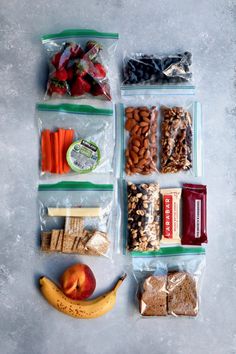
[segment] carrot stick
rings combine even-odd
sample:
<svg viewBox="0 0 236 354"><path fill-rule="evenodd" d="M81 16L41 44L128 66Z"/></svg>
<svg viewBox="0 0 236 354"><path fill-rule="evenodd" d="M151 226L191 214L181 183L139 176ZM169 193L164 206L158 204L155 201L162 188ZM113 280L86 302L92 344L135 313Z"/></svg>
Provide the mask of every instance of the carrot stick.
<svg viewBox="0 0 236 354"><path fill-rule="evenodd" d="M42 172L51 172L52 165L51 154L51 145L50 134L50 130L44 130L41 135L41 164Z"/></svg>
<svg viewBox="0 0 236 354"><path fill-rule="evenodd" d="M59 147L59 173L62 174L64 173L64 167L63 169L64 163L63 164L64 145L65 133L65 129L59 128L58 131L59 145L58 143Z"/></svg>
<svg viewBox="0 0 236 354"><path fill-rule="evenodd" d="M59 152L58 143L58 132L53 132L55 133L51 133L52 149L52 156L53 164L52 171L50 172L57 173L58 175L59 171L59 161L58 150Z"/></svg>
<svg viewBox="0 0 236 354"><path fill-rule="evenodd" d="M70 168L67 162L66 157L67 151L69 147L73 142L74 138L74 130L72 129L65 131L64 147L63 160L63 167L64 173L68 173L70 170Z"/></svg>

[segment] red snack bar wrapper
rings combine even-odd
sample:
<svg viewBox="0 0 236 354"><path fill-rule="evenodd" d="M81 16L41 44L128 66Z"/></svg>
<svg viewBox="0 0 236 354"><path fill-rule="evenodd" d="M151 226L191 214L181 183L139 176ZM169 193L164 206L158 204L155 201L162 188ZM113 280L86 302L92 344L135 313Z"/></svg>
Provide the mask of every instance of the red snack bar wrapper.
<svg viewBox="0 0 236 354"><path fill-rule="evenodd" d="M207 188L205 185L189 184L184 184L182 192L183 202L183 232L181 242L184 245L200 245L203 243L207 243Z"/></svg>

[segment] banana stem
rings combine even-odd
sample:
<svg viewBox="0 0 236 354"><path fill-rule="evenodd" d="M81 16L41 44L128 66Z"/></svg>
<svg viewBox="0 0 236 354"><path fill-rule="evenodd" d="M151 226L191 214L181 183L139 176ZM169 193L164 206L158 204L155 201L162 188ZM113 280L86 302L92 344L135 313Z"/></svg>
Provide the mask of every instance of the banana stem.
<svg viewBox="0 0 236 354"><path fill-rule="evenodd" d="M120 277L120 278L117 282L114 288L114 291L118 291L117 290L120 286L124 280L127 276L126 272L124 275Z"/></svg>

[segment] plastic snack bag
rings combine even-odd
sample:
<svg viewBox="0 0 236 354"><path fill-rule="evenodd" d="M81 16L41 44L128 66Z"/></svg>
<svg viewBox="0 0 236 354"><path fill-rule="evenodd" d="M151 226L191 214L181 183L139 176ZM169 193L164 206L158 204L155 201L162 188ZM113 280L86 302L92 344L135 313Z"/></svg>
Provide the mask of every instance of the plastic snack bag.
<svg viewBox="0 0 236 354"><path fill-rule="evenodd" d="M195 176L202 176L202 119L201 104L196 101L189 101L173 98L166 100L162 99L161 102L166 102L166 104L162 104L152 98L152 101L144 98L138 100L130 97L123 102L117 105L116 109L118 113L120 124L118 131L120 135L120 152L121 150L120 164L121 176L130 177L135 177L135 181L139 181L136 177L140 178L144 176L148 177L156 176L158 171L163 174L183 173L190 172ZM139 100L139 105L136 104Z"/></svg>
<svg viewBox="0 0 236 354"><path fill-rule="evenodd" d="M86 29L70 29L54 34L49 34L42 36L42 42L49 56L49 74L45 99L56 97L65 97L82 98L88 96L111 100L111 90L108 71L109 71L108 65L111 58L114 54L118 37L117 33L98 32L94 30Z"/></svg>
<svg viewBox="0 0 236 354"><path fill-rule="evenodd" d="M161 106L161 120L162 118L161 129L160 172L163 173L171 173L184 172L191 170L195 176L202 176L202 147L201 126L202 122L201 113L201 105L197 102L193 102L185 107L179 106Z"/></svg>
<svg viewBox="0 0 236 354"><path fill-rule="evenodd" d="M126 121L125 124L125 129L129 134L129 138L127 143L127 147L125 152L126 160L126 164L125 169L127 175L132 175L137 173L143 175L148 175L158 170L156 164L157 160L157 111L155 106L149 108L145 106L143 107L127 107L125 110Z"/></svg>
<svg viewBox="0 0 236 354"><path fill-rule="evenodd" d="M36 113L39 127L40 143L40 164L41 176L62 175L96 173L113 173L115 135L115 126L113 113L113 109L101 108L96 108L91 106L83 105L68 104L68 103L53 105L44 103L36 105Z"/></svg>
<svg viewBox="0 0 236 354"><path fill-rule="evenodd" d="M114 215L113 204L115 196L112 184L95 184L88 182L60 182L56 184L40 184L38 190L41 239L41 250L48 253L57 252L95 256L111 256L115 241Z"/></svg>
<svg viewBox="0 0 236 354"><path fill-rule="evenodd" d="M132 255L153 252L159 248L160 240L160 202L159 185L156 183L144 183L136 184L129 182L124 184L124 188L127 188L125 202L124 212L127 213L127 217L125 221L127 240L126 244L128 251L130 251Z"/></svg>
<svg viewBox="0 0 236 354"><path fill-rule="evenodd" d="M152 94L165 94L174 93L191 94L195 87L191 84L192 78L191 66L192 62L192 56L190 52L184 52L173 55L165 56L160 56L155 54L149 55L141 53L137 53L125 56L123 67L123 82L121 88L122 95L129 95L135 92L139 94L149 95Z"/></svg>
<svg viewBox="0 0 236 354"><path fill-rule="evenodd" d="M138 290L137 294L139 305L139 311L142 316L186 316L193 317L198 316L200 304L200 285L205 265L205 249L201 247L196 247L188 248L180 246L174 247L167 247L159 249L154 257L138 257L132 259L134 276L138 284Z"/></svg>

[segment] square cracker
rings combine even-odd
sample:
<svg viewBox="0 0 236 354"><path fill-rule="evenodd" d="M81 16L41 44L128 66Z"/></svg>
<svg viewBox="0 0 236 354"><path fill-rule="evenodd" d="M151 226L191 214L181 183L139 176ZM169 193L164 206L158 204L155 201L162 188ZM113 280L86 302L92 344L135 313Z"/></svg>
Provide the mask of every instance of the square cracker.
<svg viewBox="0 0 236 354"><path fill-rule="evenodd" d="M49 252L50 250L51 234L51 232L42 232L41 235L41 250L45 252Z"/></svg>
<svg viewBox="0 0 236 354"><path fill-rule="evenodd" d="M86 249L88 254L100 255L104 255L107 253L110 243L108 239L107 234L99 231L96 231L92 233L91 232L89 240L87 241L85 245L85 249Z"/></svg>
<svg viewBox="0 0 236 354"><path fill-rule="evenodd" d="M61 240L62 236L63 230L52 230L52 233L50 247L50 251L61 251L61 249L59 241Z"/></svg>
<svg viewBox="0 0 236 354"><path fill-rule="evenodd" d="M80 217L66 217L65 222L65 226L64 230L65 234L76 237L82 237L84 228L84 219Z"/></svg>

